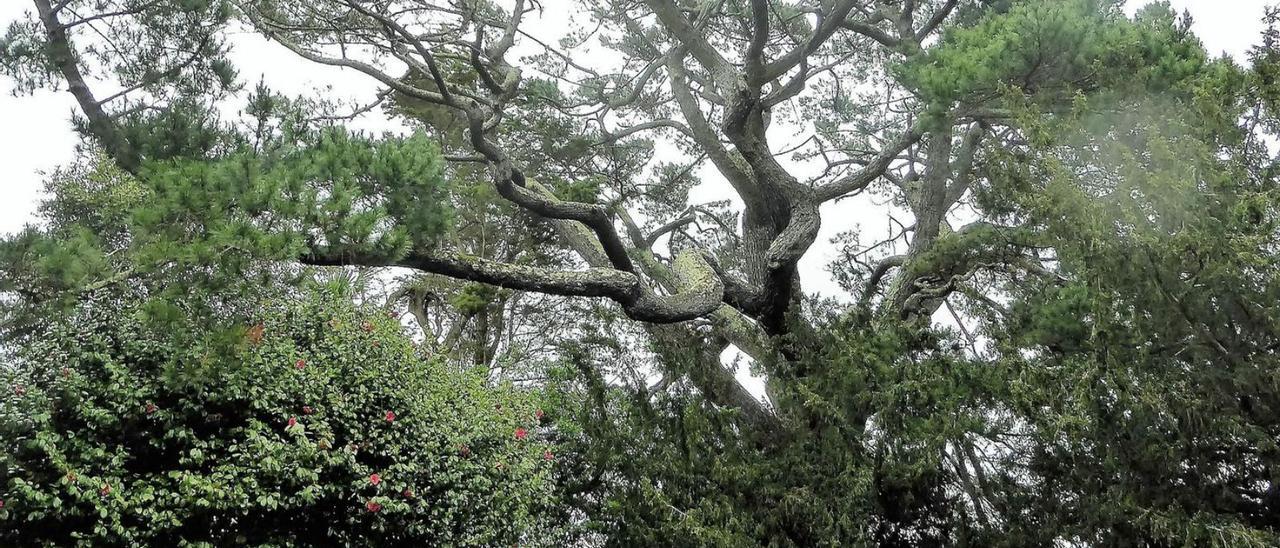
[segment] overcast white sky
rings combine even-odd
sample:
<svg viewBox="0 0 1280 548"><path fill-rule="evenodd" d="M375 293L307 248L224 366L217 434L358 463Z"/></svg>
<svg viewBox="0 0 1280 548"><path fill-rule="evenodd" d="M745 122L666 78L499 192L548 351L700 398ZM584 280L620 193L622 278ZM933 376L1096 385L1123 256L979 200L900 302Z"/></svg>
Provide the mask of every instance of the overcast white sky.
<svg viewBox="0 0 1280 548"><path fill-rule="evenodd" d="M7 123L0 133L0 149L3 161L0 165L0 234L17 230L30 221L40 196L41 172L70 161L75 141L68 121L75 106L67 92L42 92L32 96L12 97L12 82L0 76L0 119ZM247 35L238 41L235 56L243 78L252 82L264 73L271 87L286 93L300 93L319 87L332 87L333 96L370 96L372 88L366 78L345 73L339 69L302 63L281 48L252 35ZM1211 52L1241 57L1257 39L1261 30L1260 18L1264 5L1278 0L1172 0L1176 8L1189 10L1195 22L1195 30ZM3 0L0 4L0 24L4 27L32 7L24 0ZM827 263L820 248L805 262L815 266ZM830 226L819 240L820 245L839 227ZM1130 11L1148 3L1143 0L1129 0Z"/></svg>

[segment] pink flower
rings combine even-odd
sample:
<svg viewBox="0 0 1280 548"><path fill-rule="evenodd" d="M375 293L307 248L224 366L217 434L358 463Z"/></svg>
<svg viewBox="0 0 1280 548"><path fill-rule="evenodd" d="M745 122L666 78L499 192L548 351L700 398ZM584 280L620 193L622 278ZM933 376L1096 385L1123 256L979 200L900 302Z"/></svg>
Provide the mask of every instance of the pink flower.
<svg viewBox="0 0 1280 548"><path fill-rule="evenodd" d="M380 476L378 473L374 473L369 476L369 480L372 485L378 485L382 482Z"/></svg>
<svg viewBox="0 0 1280 548"><path fill-rule="evenodd" d="M304 405L302 408L302 412L306 415L310 415L314 412L313 408L310 406Z"/></svg>
<svg viewBox="0 0 1280 548"><path fill-rule="evenodd" d="M145 413L149 415L155 413L157 410L157 406L153 403L148 402L145 407Z"/></svg>
<svg viewBox="0 0 1280 548"><path fill-rule="evenodd" d="M539 420L540 421L544 418L545 414L543 410L538 408L535 412L535 418Z"/></svg>
<svg viewBox="0 0 1280 548"><path fill-rule="evenodd" d="M383 506L379 503L371 500L366 503L365 506L368 512L375 513L381 510Z"/></svg>
<svg viewBox="0 0 1280 548"><path fill-rule="evenodd" d="M414 495L413 491L409 489L405 489L402 493L402 495L406 498L411 499L415 496Z"/></svg>
<svg viewBox="0 0 1280 548"><path fill-rule="evenodd" d="M385 420L388 422L393 422L396 418L396 414L392 411L386 411L385 416Z"/></svg>
<svg viewBox="0 0 1280 548"><path fill-rule="evenodd" d="M299 359L294 364L295 368L300 370L305 368L306 364L305 360L301 359Z"/></svg>
<svg viewBox="0 0 1280 548"><path fill-rule="evenodd" d="M291 428L297 425L297 418L292 416L288 418L287 423L287 428Z"/></svg>
<svg viewBox="0 0 1280 548"><path fill-rule="evenodd" d="M25 385L21 384L17 384L14 388L14 393L18 396L22 396L26 394L26 389Z"/></svg>
<svg viewBox="0 0 1280 548"><path fill-rule="evenodd" d="M523 427L519 427L515 430L514 435L517 440L522 440L526 439L527 435L527 431Z"/></svg>
<svg viewBox="0 0 1280 548"><path fill-rule="evenodd" d="M544 460L549 461L553 460L554 459L554 455L553 454L550 450L545 450L543 456Z"/></svg>
<svg viewBox="0 0 1280 548"><path fill-rule="evenodd" d="M371 322L366 321L362 323L362 329L366 332L371 332L374 330L374 326Z"/></svg>
<svg viewBox="0 0 1280 548"><path fill-rule="evenodd" d="M112 489L110 485L104 483L101 488L100 491L101 496L106 496L111 493Z"/></svg>
<svg viewBox="0 0 1280 548"><path fill-rule="evenodd" d="M4 505L4 502L1 498L0 500L0 509L3 509Z"/></svg>

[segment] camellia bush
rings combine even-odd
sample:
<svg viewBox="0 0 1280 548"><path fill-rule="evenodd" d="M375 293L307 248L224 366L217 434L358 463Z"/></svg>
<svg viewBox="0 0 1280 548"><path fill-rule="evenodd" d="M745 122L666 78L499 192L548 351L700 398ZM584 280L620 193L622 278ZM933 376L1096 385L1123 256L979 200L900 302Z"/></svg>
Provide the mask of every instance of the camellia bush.
<svg viewBox="0 0 1280 548"><path fill-rule="evenodd" d="M549 421L532 393L516 388L487 386L484 371L449 369L417 347L383 309L356 307L349 296L323 286L291 304L264 307L256 322L230 329L197 329L180 315L146 306L121 307L117 299L95 297L17 353L16 361L3 369L0 415L0 544L110 545L482 545L545 545L552 532L539 514L549 508L556 454L539 422Z"/></svg>

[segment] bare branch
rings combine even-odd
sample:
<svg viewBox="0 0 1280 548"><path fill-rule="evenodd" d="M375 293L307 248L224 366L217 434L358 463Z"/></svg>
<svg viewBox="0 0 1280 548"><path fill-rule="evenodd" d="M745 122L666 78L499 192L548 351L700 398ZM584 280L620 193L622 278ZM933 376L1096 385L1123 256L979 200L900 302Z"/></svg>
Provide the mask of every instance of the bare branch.
<svg viewBox="0 0 1280 548"><path fill-rule="evenodd" d="M870 303L870 300L875 293L880 283L892 268L901 267L906 261L907 257L904 255L896 255L887 257L878 262L865 283L860 299L860 303L864 306Z"/></svg>
<svg viewBox="0 0 1280 548"><path fill-rule="evenodd" d="M135 149L124 137L120 129L102 107L102 102L96 99L77 63L77 56L66 32L66 28L60 21L56 12L67 5L62 3L55 8L46 0L34 0L40 20L46 32L48 53L50 61L67 82L68 88L88 120L88 130L121 169L136 174L140 166L140 160Z"/></svg>
<svg viewBox="0 0 1280 548"><path fill-rule="evenodd" d="M723 57L684 16L673 0L645 0L646 5L648 5L666 29L671 32L703 66L712 73L714 80L726 89L733 89L738 78L736 68ZM710 6L715 3L706 3Z"/></svg>
<svg viewBox="0 0 1280 548"><path fill-rule="evenodd" d="M690 208L680 217L668 222L656 229L647 236L643 238L643 242L646 248L651 248L663 236L696 220L696 213Z"/></svg>
<svg viewBox="0 0 1280 548"><path fill-rule="evenodd" d="M947 0L945 4L936 11L933 15L915 34L915 40L919 42L925 39L928 35L932 33L939 27L958 5L958 0Z"/></svg>
<svg viewBox="0 0 1280 548"><path fill-rule="evenodd" d="M919 141L923 134L922 127L918 124L893 141L885 145L879 153L862 167L855 172L838 180L819 187L815 192L816 199L820 202L825 202L862 189L882 176L899 154Z"/></svg>
<svg viewBox="0 0 1280 548"><path fill-rule="evenodd" d="M693 252L684 255L677 270L681 277L682 290L670 296L657 296L644 289L637 275L608 268L593 267L583 271L562 271L500 262L453 252L415 253L399 259L359 250L339 250L317 249L298 257L301 263L316 266L342 266L401 267L513 289L556 295L580 297L604 297L618 302L629 317L641 321L660 323L671 323L685 321L708 314L721 305L723 285L717 277L706 274L712 270Z"/></svg>
<svg viewBox="0 0 1280 548"><path fill-rule="evenodd" d="M792 49L766 67L762 76L764 80L771 80L781 76L793 68L819 48L840 28L842 23L857 4L857 0L840 0L834 4L829 13L825 14L819 14L816 28L808 40L803 44Z"/></svg>

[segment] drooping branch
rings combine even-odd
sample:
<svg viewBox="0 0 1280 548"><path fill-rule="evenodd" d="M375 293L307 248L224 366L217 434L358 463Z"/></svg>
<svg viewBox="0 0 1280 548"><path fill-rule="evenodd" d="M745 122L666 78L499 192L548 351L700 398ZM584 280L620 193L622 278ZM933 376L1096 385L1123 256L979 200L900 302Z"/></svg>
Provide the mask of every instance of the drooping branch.
<svg viewBox="0 0 1280 548"><path fill-rule="evenodd" d="M902 266L908 258L904 255L894 255L880 260L873 269L865 284L860 300L860 304L865 307L869 304L880 283L890 271L893 268Z"/></svg>
<svg viewBox="0 0 1280 548"><path fill-rule="evenodd" d="M357 250L314 249L297 258L301 263L316 266L402 267L464 280L480 282L500 287L566 296L591 297L604 297L620 301L628 301L638 281L634 275L607 268L591 268L581 271L562 271L512 264L451 252L416 253L397 259L381 254Z"/></svg>
<svg viewBox="0 0 1280 548"><path fill-rule="evenodd" d="M705 276L711 268L698 265L696 259L686 259L681 279L685 283L681 291L673 295L659 296L644 288L638 275L609 268L593 267L583 271L566 271L506 263L447 251L418 252L399 258L358 250L314 249L297 258L304 264L319 266L401 267L500 287L555 295L579 297L604 297L619 303L628 316L639 321L658 323L680 322L703 316L721 305L723 286L715 276Z"/></svg>

